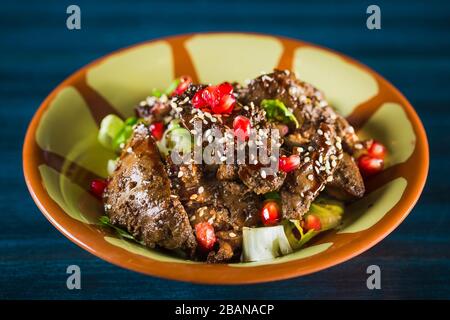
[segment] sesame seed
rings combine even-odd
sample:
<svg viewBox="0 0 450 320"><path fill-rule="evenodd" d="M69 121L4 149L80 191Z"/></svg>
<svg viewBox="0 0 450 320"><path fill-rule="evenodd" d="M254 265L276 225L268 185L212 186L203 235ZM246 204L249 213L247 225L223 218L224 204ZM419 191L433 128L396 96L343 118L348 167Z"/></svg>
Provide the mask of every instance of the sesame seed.
<svg viewBox="0 0 450 320"><path fill-rule="evenodd" d="M200 194L204 192L204 187L202 186L201 185L198 189L198 193Z"/></svg>
<svg viewBox="0 0 450 320"><path fill-rule="evenodd" d="M266 177L266 173L263 169L261 172L261 176L264 180Z"/></svg>
<svg viewBox="0 0 450 320"><path fill-rule="evenodd" d="M333 176L331 175L327 177L326 181L328 182L332 182L333 180Z"/></svg>
<svg viewBox="0 0 450 320"><path fill-rule="evenodd" d="M232 239L233 238L237 236L234 232L230 232L229 235Z"/></svg>
<svg viewBox="0 0 450 320"><path fill-rule="evenodd" d="M313 181L314 179L314 178L313 174L310 174L307 176L308 180Z"/></svg>
<svg viewBox="0 0 450 320"><path fill-rule="evenodd" d="M342 144L340 142L336 142L335 146L336 146L337 149L341 150L342 148Z"/></svg>
<svg viewBox="0 0 450 320"><path fill-rule="evenodd" d="M320 129L318 129L317 132L319 135L323 135L323 131Z"/></svg>
<svg viewBox="0 0 450 320"><path fill-rule="evenodd" d="M182 177L184 173L181 171L179 171L177 176L179 177L177 178L181 178Z"/></svg>
<svg viewBox="0 0 450 320"><path fill-rule="evenodd" d="M198 195L197 194L193 194L190 196L190 200L193 200L197 199ZM199 215L201 216L203 212Z"/></svg>
<svg viewBox="0 0 450 320"><path fill-rule="evenodd" d="M314 148L312 146L308 146L308 151L310 152L314 151Z"/></svg>

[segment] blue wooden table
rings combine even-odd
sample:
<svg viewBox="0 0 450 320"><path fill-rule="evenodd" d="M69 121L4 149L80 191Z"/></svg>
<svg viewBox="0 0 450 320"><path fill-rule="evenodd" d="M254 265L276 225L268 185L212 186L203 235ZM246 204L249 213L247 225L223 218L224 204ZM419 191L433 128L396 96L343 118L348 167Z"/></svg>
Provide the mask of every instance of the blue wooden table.
<svg viewBox="0 0 450 320"><path fill-rule="evenodd" d="M135 2L128 1L57 1L45 3L41 1L2 1L0 8L0 61L1 131L0 208L2 225L0 235L0 298L107 299L270 298L302 299L315 298L450 298L450 198L449 194L450 156L448 133L450 120L450 1L376 1L382 12L382 30L370 31L366 28L366 7L372 3L364 1L344 1L338 5L333 1L309 1L303 4L296 0L267 2L201 1L179 1ZM28 194L22 174L21 153L25 130L38 105L56 85L75 70L94 59L119 48L149 39L180 33L221 30L248 31L277 34L309 41L335 49L354 57L381 73L402 91L416 108L425 125L430 143L431 164L428 182L419 203L400 227L377 246L346 263L312 275L274 283L240 286L202 286L148 277L108 264L74 245L47 222ZM79 4L82 14L82 30L69 32L66 27L66 7L71 4ZM66 267L72 264L80 265L82 272L82 289L70 291L66 287ZM371 291L366 288L366 267L373 264L380 265L382 273L382 289Z"/></svg>

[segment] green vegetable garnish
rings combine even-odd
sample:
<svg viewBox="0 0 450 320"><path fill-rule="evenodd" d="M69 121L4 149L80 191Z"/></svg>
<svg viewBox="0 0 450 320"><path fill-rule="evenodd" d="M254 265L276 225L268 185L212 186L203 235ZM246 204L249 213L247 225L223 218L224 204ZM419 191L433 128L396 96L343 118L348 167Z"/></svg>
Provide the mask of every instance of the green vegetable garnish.
<svg viewBox="0 0 450 320"><path fill-rule="evenodd" d="M342 203L335 200L319 198L312 203L308 213L306 213L305 218L309 215L313 215L319 218L321 226L321 231L325 231L337 227L341 221L344 211L344 207Z"/></svg>
<svg viewBox="0 0 450 320"><path fill-rule="evenodd" d="M98 140L104 147L108 149L113 150L113 141L116 137L122 130L125 124L122 119L115 115L111 114L105 117L102 121L100 125L100 129L98 135Z"/></svg>
<svg viewBox="0 0 450 320"><path fill-rule="evenodd" d="M110 221L109 217L107 216L101 216L99 219L100 225L109 227L115 230L118 235L123 238L131 240L138 243L143 244L141 241L139 241L126 231L120 228L113 225Z"/></svg>
<svg viewBox="0 0 450 320"><path fill-rule="evenodd" d="M121 150L120 146L126 143L131 136L133 132L133 126L141 120L135 117L129 117L124 121L117 116L112 114L110 114L103 119L101 123L99 132L98 137L99 142L105 147L116 152L120 152Z"/></svg>
<svg viewBox="0 0 450 320"><path fill-rule="evenodd" d="M170 96L176 89L180 83L180 79L178 78L174 80L173 80L169 86L165 91L164 93L168 96Z"/></svg>
<svg viewBox="0 0 450 320"><path fill-rule="evenodd" d="M280 200L281 198L280 199L280 194L278 192L274 191L264 194L265 199L268 200Z"/></svg>
<svg viewBox="0 0 450 320"><path fill-rule="evenodd" d="M243 246L242 261L254 261L269 260L279 256L289 254L293 251L281 224L277 226L253 228L243 227Z"/></svg>
<svg viewBox="0 0 450 320"><path fill-rule="evenodd" d="M171 150L176 150L181 153L186 154L190 152L192 147L192 137L190 133L187 129L180 127L179 120L172 120L169 124L167 129L164 134L161 140L156 143L160 152L166 156L170 153Z"/></svg>
<svg viewBox="0 0 450 320"><path fill-rule="evenodd" d="M133 126L134 125L138 122L138 118L136 117L130 117L125 120L125 125L129 126Z"/></svg>
<svg viewBox="0 0 450 320"><path fill-rule="evenodd" d="M123 128L117 136L113 139L112 146L113 150L119 152L126 143L131 136L133 132L133 130L132 126L127 126L129 125L123 127Z"/></svg>
<svg viewBox="0 0 450 320"><path fill-rule="evenodd" d="M286 124L293 124L297 128L300 126L298 121L294 115L284 104L284 103L277 99L265 99L261 102L261 106L266 112L266 114L269 120L279 121Z"/></svg>
<svg viewBox="0 0 450 320"><path fill-rule="evenodd" d="M151 93L151 97L152 96L159 98L162 96L162 92L159 90L155 88L154 88Z"/></svg>
<svg viewBox="0 0 450 320"><path fill-rule="evenodd" d="M338 226L341 221L344 210L343 204L341 202L329 199L317 199L311 205L310 210L305 214L304 219L306 219L308 215L313 215L319 219L321 227L319 231L312 229L305 232L301 225L299 220L287 220L283 222L285 232L290 244L294 249L298 249L302 247L316 235L324 231L332 229Z"/></svg>

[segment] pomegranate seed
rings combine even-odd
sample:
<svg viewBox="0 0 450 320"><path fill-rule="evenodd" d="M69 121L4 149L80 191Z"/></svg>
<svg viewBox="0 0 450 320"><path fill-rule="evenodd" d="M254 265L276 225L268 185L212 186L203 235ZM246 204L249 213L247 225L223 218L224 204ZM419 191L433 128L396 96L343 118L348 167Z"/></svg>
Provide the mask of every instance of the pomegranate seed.
<svg viewBox="0 0 450 320"><path fill-rule="evenodd" d="M305 217L304 223L303 225L306 230L310 230L312 229L316 231L320 231L321 229L321 223L320 219L317 216L310 214Z"/></svg>
<svg viewBox="0 0 450 320"><path fill-rule="evenodd" d="M234 96L229 94L228 94L226 95L225 95L220 98L220 102L217 104L212 106L212 109L213 113L222 114L228 113L227 114L231 113L234 107L236 100Z"/></svg>
<svg viewBox="0 0 450 320"><path fill-rule="evenodd" d="M210 251L213 247L216 241L216 237L215 235L214 228L210 223L206 222L202 222L195 225L195 229L197 241L201 249L206 251Z"/></svg>
<svg viewBox="0 0 450 320"><path fill-rule="evenodd" d="M280 219L280 213L281 211L279 206L277 202L275 201L266 201L261 211L261 218L264 225L272 225L277 223Z"/></svg>
<svg viewBox="0 0 450 320"><path fill-rule="evenodd" d="M155 140L159 141L163 137L164 129L164 124L161 122L154 122L156 123L152 123L149 127L151 133Z"/></svg>
<svg viewBox="0 0 450 320"><path fill-rule="evenodd" d="M218 86L209 86L197 92L192 99L192 103L193 107L197 108L210 107L212 112L220 114L227 113L231 113L235 104L236 100L232 93L234 88L228 83L223 83Z"/></svg>
<svg viewBox="0 0 450 320"><path fill-rule="evenodd" d="M286 172L286 173L294 170L299 167L300 163L300 159L299 155L292 155L288 157L286 156L281 156L279 159L279 169L284 172Z"/></svg>
<svg viewBox="0 0 450 320"><path fill-rule="evenodd" d="M230 83L226 82L225 82L221 84L217 87L218 94L221 96L226 95L231 95L233 92L233 87Z"/></svg>
<svg viewBox="0 0 450 320"><path fill-rule="evenodd" d="M93 195L94 195L98 198L101 199L104 191L107 186L107 181L102 179L95 179L91 182L90 187L90 189Z"/></svg>
<svg viewBox="0 0 450 320"><path fill-rule="evenodd" d="M250 120L247 117L238 115L240 116L236 116L233 122L234 135L241 141L245 141L249 137L251 128Z"/></svg>
<svg viewBox="0 0 450 320"><path fill-rule="evenodd" d="M368 149L368 155L375 158L382 159L384 160L386 153L386 149L384 145L379 142L375 140L373 140Z"/></svg>
<svg viewBox="0 0 450 320"><path fill-rule="evenodd" d="M205 100L204 100L202 96L204 90L199 90L194 96L192 100L192 104L194 108L201 108L206 106L207 104Z"/></svg>
<svg viewBox="0 0 450 320"><path fill-rule="evenodd" d="M216 94L216 87L214 86L207 86L203 91L201 95L202 98L206 103L208 105L211 107L217 105L220 98L221 97Z"/></svg>
<svg viewBox="0 0 450 320"><path fill-rule="evenodd" d="M174 91L172 95L181 95L189 86L192 82L192 79L188 76L183 76L181 77L180 78L180 82L176 89Z"/></svg>
<svg viewBox="0 0 450 320"><path fill-rule="evenodd" d="M370 155L362 155L358 160L358 165L361 172L363 176L368 177L376 174L382 171L382 170L384 166L384 161L381 159L369 156Z"/></svg>

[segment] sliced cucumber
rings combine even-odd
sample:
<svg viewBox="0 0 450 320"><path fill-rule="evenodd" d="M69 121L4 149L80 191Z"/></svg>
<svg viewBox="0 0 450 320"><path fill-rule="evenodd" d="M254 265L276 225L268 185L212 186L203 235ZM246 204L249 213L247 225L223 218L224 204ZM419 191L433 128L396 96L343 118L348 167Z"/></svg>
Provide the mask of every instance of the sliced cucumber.
<svg viewBox="0 0 450 320"><path fill-rule="evenodd" d="M112 114L110 114L103 119L100 125L100 129L98 135L98 140L102 146L110 150L114 150L113 145L113 141L115 138L121 131L125 127L124 121L117 116Z"/></svg>
<svg viewBox="0 0 450 320"><path fill-rule="evenodd" d="M286 236L282 225L270 227L251 228L243 227L243 251L242 260L246 262L268 260L275 258L281 255L285 255L293 252L293 251Z"/></svg>

